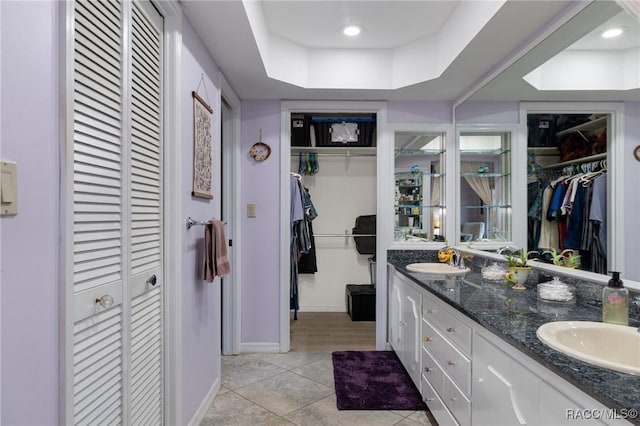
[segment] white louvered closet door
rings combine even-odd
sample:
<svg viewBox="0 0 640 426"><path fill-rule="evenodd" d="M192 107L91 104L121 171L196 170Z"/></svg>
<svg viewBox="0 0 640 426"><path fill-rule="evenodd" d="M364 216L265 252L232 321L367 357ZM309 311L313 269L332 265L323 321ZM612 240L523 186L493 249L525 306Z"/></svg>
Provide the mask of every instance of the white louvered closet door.
<svg viewBox="0 0 640 426"><path fill-rule="evenodd" d="M68 404L74 424L105 424L157 425L163 423L163 351L162 201L162 18L149 2L79 0L74 3L73 18L73 256L73 317L72 404Z"/></svg>

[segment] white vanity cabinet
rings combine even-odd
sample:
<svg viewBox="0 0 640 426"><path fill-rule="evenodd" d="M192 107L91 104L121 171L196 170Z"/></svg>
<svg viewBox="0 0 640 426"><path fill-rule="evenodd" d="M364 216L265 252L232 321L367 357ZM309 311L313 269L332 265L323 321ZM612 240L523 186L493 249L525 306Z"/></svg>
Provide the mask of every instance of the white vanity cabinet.
<svg viewBox="0 0 640 426"><path fill-rule="evenodd" d="M426 402L439 424L454 424L467 425L471 424L471 351L473 330L466 322L463 316L457 313L433 295L425 291L423 295L422 317L422 391Z"/></svg>
<svg viewBox="0 0 640 426"><path fill-rule="evenodd" d="M419 389L420 383L420 340L421 304L421 292L416 285L397 273L390 274L389 315L389 342L395 351L415 384Z"/></svg>
<svg viewBox="0 0 640 426"><path fill-rule="evenodd" d="M606 407L585 393L526 356L486 330L481 328L475 330L473 345L473 376L472 391L474 396L472 415L474 426L523 425L557 426L568 425L629 425L628 421L615 417L615 411Z"/></svg>
<svg viewBox="0 0 640 426"><path fill-rule="evenodd" d="M579 424L608 425L631 425L627 420L614 418L615 412L515 348L432 293L390 267L389 272L389 342L421 391L423 398L439 425L493 426L502 425L572 425Z"/></svg>

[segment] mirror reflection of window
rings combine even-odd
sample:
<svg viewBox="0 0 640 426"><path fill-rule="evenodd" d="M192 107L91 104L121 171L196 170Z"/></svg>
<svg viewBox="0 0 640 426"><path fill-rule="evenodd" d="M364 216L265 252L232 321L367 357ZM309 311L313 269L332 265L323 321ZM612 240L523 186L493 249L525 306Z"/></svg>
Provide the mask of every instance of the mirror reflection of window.
<svg viewBox="0 0 640 426"><path fill-rule="evenodd" d="M460 238L461 242L484 241L509 241L511 237L511 167L510 160L511 142L509 133L495 132L486 133L482 132L466 132L460 134L459 140L460 150L460 218L461 234Z"/></svg>
<svg viewBox="0 0 640 426"><path fill-rule="evenodd" d="M420 132L400 131L395 133L395 215L394 240L412 242L445 241L444 229L445 221L444 172L445 134Z"/></svg>

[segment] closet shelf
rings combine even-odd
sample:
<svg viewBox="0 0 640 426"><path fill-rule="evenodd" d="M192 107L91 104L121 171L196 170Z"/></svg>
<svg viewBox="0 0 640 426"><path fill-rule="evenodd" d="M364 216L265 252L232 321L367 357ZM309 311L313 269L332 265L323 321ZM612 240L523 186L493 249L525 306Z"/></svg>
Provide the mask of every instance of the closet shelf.
<svg viewBox="0 0 640 426"><path fill-rule="evenodd" d="M461 206L461 208L470 209L476 209L495 208L509 208L512 206L509 204L506 204L502 205L465 205Z"/></svg>
<svg viewBox="0 0 640 426"><path fill-rule="evenodd" d="M544 169L550 169L562 167L572 165L579 164L592 161L602 160L607 158L607 153L600 153L602 154L597 154L589 156L562 162L549 165L541 167Z"/></svg>
<svg viewBox="0 0 640 426"><path fill-rule="evenodd" d="M306 153L315 153L319 155L344 156L375 156L377 152L377 147L359 147L355 146L335 147L297 147L291 146L291 154Z"/></svg>
<svg viewBox="0 0 640 426"><path fill-rule="evenodd" d="M511 149L501 148L497 148L495 149L460 149L460 153L461 155L476 154L485 154L498 155L506 153L510 153Z"/></svg>
<svg viewBox="0 0 640 426"><path fill-rule="evenodd" d="M603 128L607 126L607 116L603 114L603 116L582 124L560 131L556 133L557 136L561 136L572 133L587 130L595 130Z"/></svg>
<svg viewBox="0 0 640 426"><path fill-rule="evenodd" d="M461 176L486 177L503 177L508 176L511 174L505 173L494 173L488 172L486 173L461 173Z"/></svg>

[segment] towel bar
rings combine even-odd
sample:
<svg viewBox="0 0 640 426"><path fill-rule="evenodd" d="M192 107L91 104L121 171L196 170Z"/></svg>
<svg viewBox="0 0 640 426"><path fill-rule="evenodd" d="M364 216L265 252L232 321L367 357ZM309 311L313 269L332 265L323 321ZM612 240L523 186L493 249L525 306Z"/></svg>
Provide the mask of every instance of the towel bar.
<svg viewBox="0 0 640 426"><path fill-rule="evenodd" d="M191 218L192 217L187 217L186 221L186 225L187 229L189 229L194 226L198 225L201 226L206 225L206 222L204 221L197 221ZM226 225L226 222L223 222L224 225Z"/></svg>

